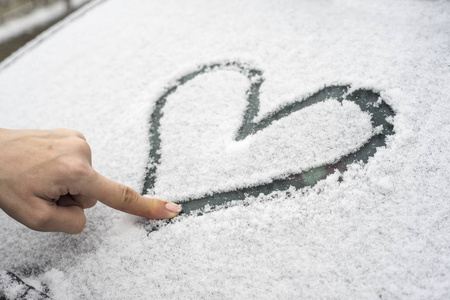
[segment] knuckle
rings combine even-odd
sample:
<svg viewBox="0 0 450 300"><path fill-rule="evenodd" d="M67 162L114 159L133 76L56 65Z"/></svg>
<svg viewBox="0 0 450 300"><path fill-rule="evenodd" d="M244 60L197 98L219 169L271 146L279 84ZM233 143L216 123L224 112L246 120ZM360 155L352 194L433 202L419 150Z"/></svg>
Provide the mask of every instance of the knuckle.
<svg viewBox="0 0 450 300"><path fill-rule="evenodd" d="M72 159L71 162L70 166L71 174L73 174L73 176L77 178L88 177L91 175L91 169L84 161L77 159Z"/></svg>
<svg viewBox="0 0 450 300"><path fill-rule="evenodd" d="M73 150L82 154L86 156L91 157L91 149L88 143L83 139L75 138L77 139L73 140Z"/></svg>
<svg viewBox="0 0 450 300"><path fill-rule="evenodd" d="M56 158L56 163L59 168L61 175L65 177L76 178L80 178L85 177L91 175L92 169L86 162L79 158L67 155L62 155Z"/></svg>
<svg viewBox="0 0 450 300"><path fill-rule="evenodd" d="M136 203L138 199L138 195L134 190L127 186L121 185L121 189L122 201L123 209L126 209L132 206Z"/></svg>
<svg viewBox="0 0 450 300"><path fill-rule="evenodd" d="M51 131L54 131L52 132L58 135L70 136L74 136L84 140L86 140L85 136L79 131L70 129L62 128L58 128Z"/></svg>
<svg viewBox="0 0 450 300"><path fill-rule="evenodd" d="M68 174L69 165L68 161L70 161L70 158L67 157L67 155L60 155L53 159L53 161L51 162L56 169L58 175L60 176L64 176L67 174Z"/></svg>
<svg viewBox="0 0 450 300"><path fill-rule="evenodd" d="M61 139L55 142L55 147L53 148L57 148L59 152L65 154L69 155L78 156L81 158L87 159L89 162L91 159L92 154L90 145L84 140L79 138L73 137L66 137L68 138Z"/></svg>
<svg viewBox="0 0 450 300"><path fill-rule="evenodd" d="M79 131L75 130L72 130L72 134L77 137L85 141L86 141L86 137Z"/></svg>
<svg viewBox="0 0 450 300"><path fill-rule="evenodd" d="M92 152L91 149L90 145L84 140L82 142L82 146L84 153L90 157L91 157Z"/></svg>

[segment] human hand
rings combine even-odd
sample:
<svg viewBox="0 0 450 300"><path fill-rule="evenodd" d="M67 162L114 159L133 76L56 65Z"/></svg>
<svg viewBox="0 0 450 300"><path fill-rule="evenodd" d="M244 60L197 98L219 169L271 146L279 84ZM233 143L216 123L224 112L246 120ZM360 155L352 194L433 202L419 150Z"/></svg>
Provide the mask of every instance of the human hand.
<svg viewBox="0 0 450 300"><path fill-rule="evenodd" d="M115 209L132 214L153 219L163 219L175 217L181 210L181 206L170 202L143 197L130 188L115 182L99 174L92 168L91 159L91 150L84 136L79 132L67 129L45 130L14 130L0 129L0 208L13 218L32 229L40 231L53 231L71 233L78 233L82 231L87 221L83 210L94 206L97 200Z"/></svg>

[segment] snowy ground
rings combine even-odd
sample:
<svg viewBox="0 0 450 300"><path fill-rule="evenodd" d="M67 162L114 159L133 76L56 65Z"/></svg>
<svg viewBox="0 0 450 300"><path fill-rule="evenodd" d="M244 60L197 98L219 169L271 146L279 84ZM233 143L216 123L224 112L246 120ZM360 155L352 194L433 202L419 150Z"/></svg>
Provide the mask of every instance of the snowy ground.
<svg viewBox="0 0 450 300"><path fill-rule="evenodd" d="M226 61L240 61L263 71L264 82L261 87L259 120L281 106L299 100L329 85L346 85L378 91L395 112L395 133L367 164L354 164L338 181L338 173L310 188L264 196L197 217L184 217L147 235L146 221L114 211L100 204L87 211L88 223L83 233L77 236L33 232L0 213L0 269L9 270L33 286L56 299L140 299L159 298L226 299L230 298L289 299L307 298L372 299L448 299L450 295L450 79L450 1L442 1L208 1L129 1L109 0L55 27L0 66L0 128L45 128L66 127L82 130L92 147L94 168L108 177L139 190L143 187L150 146L148 142L149 120L156 100L173 81L202 65ZM242 143L233 140L244 113L248 78L230 70L216 70L193 79L169 97L161 123L161 162L154 191L161 198L175 199L239 185L244 180L248 186L280 175L280 170L304 170L341 155L370 135L369 117L351 103L339 104L332 99L281 120Z"/></svg>

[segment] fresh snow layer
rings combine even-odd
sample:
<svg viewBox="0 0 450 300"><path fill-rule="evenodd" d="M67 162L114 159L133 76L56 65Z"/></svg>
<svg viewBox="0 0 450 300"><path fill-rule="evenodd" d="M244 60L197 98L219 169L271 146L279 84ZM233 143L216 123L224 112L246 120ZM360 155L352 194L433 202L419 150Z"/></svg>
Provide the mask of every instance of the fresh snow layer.
<svg viewBox="0 0 450 300"><path fill-rule="evenodd" d="M244 75L231 71L217 71L202 75L180 87L175 95L168 98L161 121L161 146L162 152L161 167L158 168L155 192L160 197L181 201L213 192L221 191L248 186L261 182L270 182L270 178L278 178L284 174L298 173L328 163L357 149L372 136L370 116L362 112L356 104L346 101L343 106L337 101L331 99L296 112L272 124L261 132L238 142L235 141L236 133L241 124L246 105L245 96L250 83Z"/></svg>
<svg viewBox="0 0 450 300"><path fill-rule="evenodd" d="M121 213L100 204L87 211L88 223L80 235L33 232L0 212L0 269L15 273L26 283L56 299L130 299L173 298L210 299L387 298L444 299L450 297L450 25L450 1L350 1L129 1L109 0L95 6L41 37L0 67L0 127L21 129L66 127L81 130L92 147L94 168L112 179L141 191L148 162L150 115L156 101L176 79L206 64L227 61L243 61L263 71L258 120L284 105L304 98L326 86L350 84L353 89L365 88L380 92L383 99L395 110L395 133L367 164L353 164L341 177L337 172L311 188L291 190L246 200L200 216L185 216L148 234L145 228L154 222ZM257 134L237 143L234 138L244 113L248 78L231 70L214 70L189 81L168 98L161 124L161 160L154 192L162 198L182 201L185 197L260 183L293 171L298 172L335 160L357 148L373 134L369 116L351 102L340 103L331 99L304 109L278 121ZM6 295L16 295L18 286L5 285Z"/></svg>

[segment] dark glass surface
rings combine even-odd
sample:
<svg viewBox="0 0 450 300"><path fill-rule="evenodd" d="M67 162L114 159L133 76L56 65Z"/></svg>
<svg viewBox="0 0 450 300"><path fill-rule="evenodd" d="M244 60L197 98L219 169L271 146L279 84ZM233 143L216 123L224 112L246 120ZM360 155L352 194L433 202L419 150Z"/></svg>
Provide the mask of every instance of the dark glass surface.
<svg viewBox="0 0 450 300"><path fill-rule="evenodd" d="M393 125L387 121L395 115L391 107L382 100L379 93L371 90L360 89L350 92L350 86L328 86L308 97L282 107L258 122L253 122L259 111L259 89L264 81L261 71L236 62L221 64L206 65L182 77L158 99L150 120L150 132L149 136L151 147L149 155L149 162L152 167L148 168L142 193L144 194L153 189L156 181L156 171L160 162L160 121L164 114L163 110L168 97L176 91L178 87L208 71L215 68L235 70L247 76L251 83L247 93L247 106L243 120L236 137L236 142L245 139L248 135L255 134L269 126L274 121L285 117L294 112L329 99L335 99L342 103L343 100L351 101L357 104L362 111L371 114L372 127L383 126L383 130L369 139L361 148L338 159L333 164L327 164L296 174L291 174L283 178L273 179L271 183L222 192L190 199L182 203L184 214L201 209L207 205L213 209L233 200L243 200L249 195L256 196L289 189L291 186L300 189L306 186L311 186L336 171L345 172L350 164L359 161L366 163L376 152L378 147L385 146L386 136L394 134Z"/></svg>

